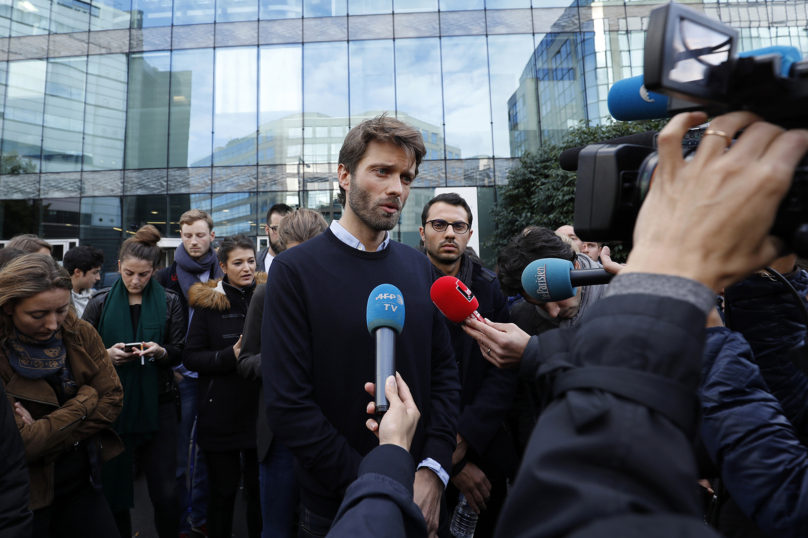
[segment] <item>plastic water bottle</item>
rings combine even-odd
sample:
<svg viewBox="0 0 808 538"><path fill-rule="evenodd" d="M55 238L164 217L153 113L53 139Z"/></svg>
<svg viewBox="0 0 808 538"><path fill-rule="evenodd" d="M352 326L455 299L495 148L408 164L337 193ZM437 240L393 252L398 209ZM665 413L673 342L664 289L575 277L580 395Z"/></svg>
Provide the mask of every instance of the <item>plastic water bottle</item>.
<svg viewBox="0 0 808 538"><path fill-rule="evenodd" d="M450 531L453 536L457 538L473 538L478 518L478 514L473 510L469 506L464 495L461 493L459 496L459 501L454 511L450 527Z"/></svg>

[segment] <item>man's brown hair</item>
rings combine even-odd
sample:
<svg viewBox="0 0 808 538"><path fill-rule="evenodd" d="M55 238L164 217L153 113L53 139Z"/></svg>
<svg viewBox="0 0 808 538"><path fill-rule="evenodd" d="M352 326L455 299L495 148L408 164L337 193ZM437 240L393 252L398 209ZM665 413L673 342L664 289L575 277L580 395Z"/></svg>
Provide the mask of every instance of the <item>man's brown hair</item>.
<svg viewBox="0 0 808 538"><path fill-rule="evenodd" d="M193 209L183 213L179 221L180 228L184 225L190 225L199 220L204 220L207 224L210 232L214 227L214 223L212 217L207 212L197 209Z"/></svg>
<svg viewBox="0 0 808 538"><path fill-rule="evenodd" d="M351 130L346 137L339 154L339 164L342 164L349 173L353 174L358 164L365 155L368 145L373 141L389 143L404 149L408 156L415 159L415 176L417 177L419 167L426 153L423 138L419 130L395 118L389 117L385 113L374 118L365 120ZM337 201L344 207L346 203L346 192L341 186Z"/></svg>

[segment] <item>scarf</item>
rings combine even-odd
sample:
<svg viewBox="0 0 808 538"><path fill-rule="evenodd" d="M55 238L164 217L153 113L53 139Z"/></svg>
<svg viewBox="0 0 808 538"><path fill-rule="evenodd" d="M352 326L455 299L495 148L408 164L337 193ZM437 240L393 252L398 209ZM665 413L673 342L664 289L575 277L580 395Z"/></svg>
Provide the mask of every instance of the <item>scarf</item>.
<svg viewBox="0 0 808 538"><path fill-rule="evenodd" d="M151 439L154 433L159 430L158 371L153 361L136 359L116 368L125 395L123 409L112 427L120 436L125 448L123 453L106 463L102 469L103 490L113 511L125 510L134 507L134 498L132 470L134 449ZM166 320L166 297L164 289L153 277L143 291L141 313L136 333L133 332L128 293L122 279L118 279L113 285L105 301L98 328L98 332L107 349L117 343L152 341L162 345Z"/></svg>
<svg viewBox="0 0 808 538"><path fill-rule="evenodd" d="M177 265L177 275L183 294L187 299L190 287L200 281L199 275L210 271L211 267L215 266L214 280L223 277L223 272L218 264L215 252L211 248L199 262L189 256L181 243L175 252L175 261Z"/></svg>
<svg viewBox="0 0 808 538"><path fill-rule="evenodd" d="M10 365L17 374L28 379L45 379L51 384L58 387L57 392L61 392L62 400L66 400L76 396L77 388L66 360L66 347L62 338L61 328L54 332L48 340L37 340L21 334L15 327L5 344L6 352Z"/></svg>

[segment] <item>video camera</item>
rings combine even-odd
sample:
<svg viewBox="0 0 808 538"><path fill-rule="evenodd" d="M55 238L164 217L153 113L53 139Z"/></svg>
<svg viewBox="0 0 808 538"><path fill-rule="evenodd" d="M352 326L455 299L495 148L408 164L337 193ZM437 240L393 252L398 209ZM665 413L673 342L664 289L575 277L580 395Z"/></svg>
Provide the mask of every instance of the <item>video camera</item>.
<svg viewBox="0 0 808 538"><path fill-rule="evenodd" d="M644 87L639 87L641 98L651 103L645 90L667 96L667 114L672 115L680 112L701 110L712 116L736 110L750 110L772 123L788 128L808 126L808 60L804 61L795 49L745 56L737 54L738 32L685 6L671 3L651 11L644 53ZM576 234L588 241L631 241L638 212L652 182L659 157L653 144L637 145L617 139L569 151L577 153L577 183L574 218ZM808 258L808 158L804 158L797 169L791 189L782 202L771 232L785 241L789 251ZM698 145L704 129L698 128L691 131L683 142L684 155L692 153Z"/></svg>

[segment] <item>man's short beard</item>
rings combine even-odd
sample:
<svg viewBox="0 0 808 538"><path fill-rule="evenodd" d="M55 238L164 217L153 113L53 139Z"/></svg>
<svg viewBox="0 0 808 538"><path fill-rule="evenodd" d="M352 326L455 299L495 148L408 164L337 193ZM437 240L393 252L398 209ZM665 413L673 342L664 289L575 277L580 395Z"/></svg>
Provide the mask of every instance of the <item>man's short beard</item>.
<svg viewBox="0 0 808 538"><path fill-rule="evenodd" d="M444 254L440 253L440 248L443 244L441 242L435 252L427 247L426 249L429 257L443 264L447 265L451 265L455 263L462 258L465 250L464 248L462 253L460 250L460 244L454 243L458 249L458 253L454 254Z"/></svg>
<svg viewBox="0 0 808 538"><path fill-rule="evenodd" d="M276 255L280 253L284 250L283 245L280 241L280 239L276 242L274 242L270 241L270 246L272 250L275 254Z"/></svg>
<svg viewBox="0 0 808 538"><path fill-rule="evenodd" d="M376 231L388 231L394 229L399 220L403 204L395 214L381 214L372 207L373 202L369 192L359 187L351 175L350 182L350 192L347 197L349 206L359 219L369 227ZM394 203L400 203L397 199Z"/></svg>

